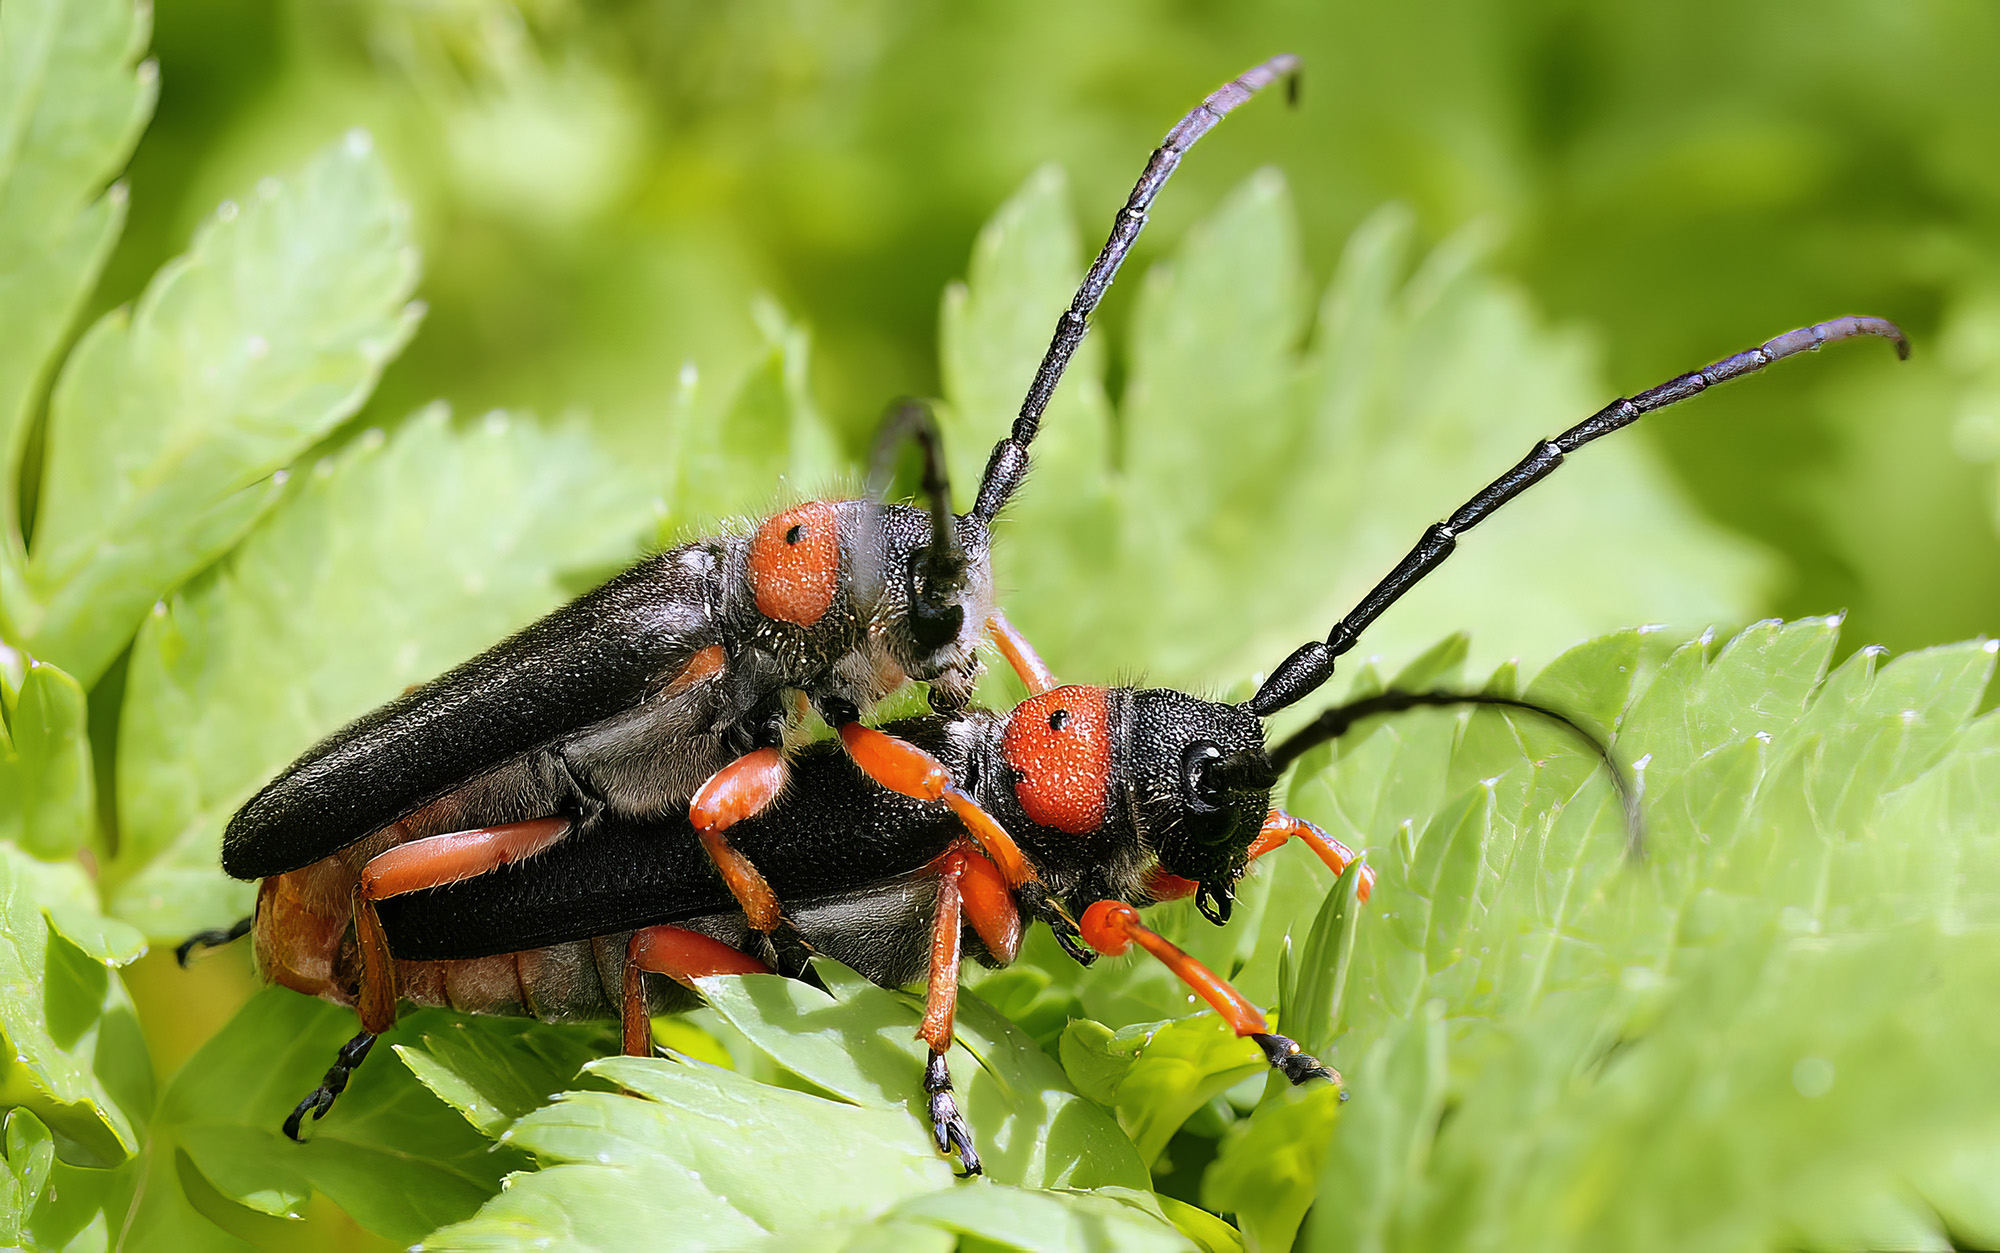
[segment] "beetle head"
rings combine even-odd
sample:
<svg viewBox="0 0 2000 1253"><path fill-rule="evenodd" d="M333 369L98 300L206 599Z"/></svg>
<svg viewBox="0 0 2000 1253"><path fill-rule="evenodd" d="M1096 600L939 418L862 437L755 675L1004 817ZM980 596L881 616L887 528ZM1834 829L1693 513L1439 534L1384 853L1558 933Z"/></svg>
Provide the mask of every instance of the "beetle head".
<svg viewBox="0 0 2000 1253"><path fill-rule="evenodd" d="M1196 904L1211 921L1221 922L1229 916L1235 883L1244 870L1247 849L1260 831L1277 777L1266 753L1261 721L1239 706L1218 704L1169 689L1142 689L1132 693L1130 728L1132 782L1146 836L1164 871L1197 883Z"/></svg>
<svg viewBox="0 0 2000 1253"><path fill-rule="evenodd" d="M867 509L859 521L855 562L857 595L867 614L871 636L907 675L922 682L963 678L969 697L978 647L992 603L989 533L984 523L969 515L952 517L952 534L937 542L930 513L906 505Z"/></svg>

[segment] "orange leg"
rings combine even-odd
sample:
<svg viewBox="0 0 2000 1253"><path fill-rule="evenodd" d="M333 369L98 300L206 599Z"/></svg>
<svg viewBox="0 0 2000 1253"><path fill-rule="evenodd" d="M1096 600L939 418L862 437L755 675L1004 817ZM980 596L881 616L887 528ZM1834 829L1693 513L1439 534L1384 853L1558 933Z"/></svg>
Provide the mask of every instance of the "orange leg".
<svg viewBox="0 0 2000 1253"><path fill-rule="evenodd" d="M754 750L719 770L704 783L691 802L690 816L701 842L754 929L770 934L783 921L777 896L760 871L727 840L725 833L731 826L764 810L785 784L789 770L782 754L776 747Z"/></svg>
<svg viewBox="0 0 2000 1253"><path fill-rule="evenodd" d="M550 818L445 834L396 845L366 863L354 892L352 914L360 963L357 1008L364 1030L378 1035L393 1025L399 994L396 970L375 905L377 901L410 892L464 881L539 852L562 838L572 826L568 819Z"/></svg>
<svg viewBox="0 0 2000 1253"><path fill-rule="evenodd" d="M945 1052L952 1042L961 946L961 881L964 864L949 857L944 858L939 877L929 964L926 1006L917 1037L928 1045L934 1055Z"/></svg>
<svg viewBox="0 0 2000 1253"><path fill-rule="evenodd" d="M1258 837L1249 847L1248 856L1253 860L1270 852L1295 837L1300 839L1338 876L1359 856L1350 848L1310 822L1275 809L1268 814ZM1357 896L1363 902L1369 899L1376 878L1373 866L1363 865Z"/></svg>
<svg viewBox="0 0 2000 1253"><path fill-rule="evenodd" d="M397 845L370 859L361 872L361 890L367 900L383 900L406 893L463 881L543 851L563 837L573 825L568 819L553 817L492 827L448 833Z"/></svg>
<svg viewBox="0 0 2000 1253"><path fill-rule="evenodd" d="M373 901L357 886L354 895L354 921L360 964L357 1011L363 1031L378 1036L393 1026L400 996L394 963Z"/></svg>
<svg viewBox="0 0 2000 1253"><path fill-rule="evenodd" d="M655 926L635 932L629 943L623 981L623 1050L628 1055L649 1056L653 1053L641 972L661 973L693 989L695 979L711 975L769 973L769 968L753 957L701 933L671 926Z"/></svg>
<svg viewBox="0 0 2000 1253"><path fill-rule="evenodd" d="M1051 670L1020 631L996 608L989 617L987 624L989 634L1003 656L1026 687L1030 695L1039 695L1054 689L1058 684Z"/></svg>
<svg viewBox="0 0 2000 1253"><path fill-rule="evenodd" d="M1075 923L1050 894L1012 836L968 794L954 784L943 764L918 746L856 722L845 722L837 730L852 760L871 779L892 791L920 800L943 800L958 817L1031 915L1046 921L1065 951L1087 965L1095 956L1077 942Z"/></svg>
<svg viewBox="0 0 2000 1253"><path fill-rule="evenodd" d="M963 856L948 854L939 859L938 891L934 918L925 1011L917 1036L930 1047L925 1080L936 1146L942 1154L958 1153L967 1177L981 1173L980 1159L971 1143L970 1128L956 1105L945 1055L952 1043L960 961L962 886L968 864Z"/></svg>
<svg viewBox="0 0 2000 1253"><path fill-rule="evenodd" d="M838 732L851 758L873 781L899 794L926 801L943 800L955 812L1013 888L1039 879L1016 842L972 797L955 786L942 762L916 745L853 721L840 725Z"/></svg>
<svg viewBox="0 0 2000 1253"><path fill-rule="evenodd" d="M1302 1052L1294 1041L1271 1032L1263 1014L1223 979L1173 943L1144 925L1135 909L1117 900L1100 900L1085 911L1080 926L1084 941L1110 957L1125 954L1135 941L1168 968L1212 1006L1237 1035L1253 1038L1262 1048L1268 1060L1296 1085L1316 1076L1340 1081L1337 1074Z"/></svg>
<svg viewBox="0 0 2000 1253"><path fill-rule="evenodd" d="M1022 934L1021 917L1012 893L996 866L965 840L956 844L946 857L958 859L958 885L965 915L991 955L1002 964L1011 964L1017 955Z"/></svg>

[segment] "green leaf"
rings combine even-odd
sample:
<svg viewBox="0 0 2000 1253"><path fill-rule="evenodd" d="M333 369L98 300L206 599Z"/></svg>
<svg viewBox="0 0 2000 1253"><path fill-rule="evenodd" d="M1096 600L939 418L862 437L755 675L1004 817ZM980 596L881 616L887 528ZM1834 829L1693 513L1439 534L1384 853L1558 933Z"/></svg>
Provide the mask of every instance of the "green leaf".
<svg viewBox="0 0 2000 1253"><path fill-rule="evenodd" d="M230 881L217 868L220 833L229 814L296 754L357 715L496 641L562 600L564 571L626 556L645 516L639 497L582 438L496 413L461 431L434 407L389 437L367 436L291 485L288 498L223 566L152 615L134 646L119 739L121 847L107 874L113 911L154 937L173 938L247 914L253 886Z"/></svg>
<svg viewBox="0 0 2000 1253"><path fill-rule="evenodd" d="M1209 1212L1172 1197L1159 1195L1157 1199L1162 1211L1181 1233L1190 1239L1202 1253L1238 1253L1245 1248L1243 1237L1238 1230Z"/></svg>
<svg viewBox="0 0 2000 1253"><path fill-rule="evenodd" d="M1103 1024L1087 1018L1070 1020L1060 1037L1059 1056L1067 1077L1079 1093L1103 1105L1116 1105L1119 1085L1135 1064L1151 1030L1159 1024L1143 1024L1116 1032Z"/></svg>
<svg viewBox="0 0 2000 1253"><path fill-rule="evenodd" d="M0 1104L26 1107L61 1138L61 1154L79 1164L108 1168L125 1160L139 1147L133 1119L151 1104L150 1073L138 1035L133 1008L121 982L95 957L119 946L113 937L91 955L70 942L42 915L45 902L62 906L74 924L82 918L71 891L89 892L79 868L38 864L10 846L0 845L0 1037L0 1058ZM66 871L75 872L75 884L52 893L48 887Z"/></svg>
<svg viewBox="0 0 2000 1253"><path fill-rule="evenodd" d="M53 859L68 857L84 846L96 830L95 790L84 693L75 680L56 667L31 659L0 733L0 838L10 839L38 857Z"/></svg>
<svg viewBox="0 0 2000 1253"><path fill-rule="evenodd" d="M1193 1244L1168 1223L1149 1194L1126 1189L1025 1191L998 1184L956 1188L919 1197L898 1207L898 1216L916 1218L1024 1253L1146 1253L1188 1250Z"/></svg>
<svg viewBox="0 0 2000 1253"><path fill-rule="evenodd" d="M55 1161L55 1149L52 1135L44 1124L28 1109L16 1109L8 1114L6 1120L6 1160L4 1173L0 1173L0 1241L8 1247L22 1247L25 1243L24 1234L33 1213L41 1199Z"/></svg>
<svg viewBox="0 0 2000 1253"><path fill-rule="evenodd" d="M972 995L960 993L954 1046L947 1055L962 1112L979 1134L976 1146L991 1179L1028 1186L1143 1186L1148 1178L1142 1161L1109 1115L1070 1090L1061 1068L1025 1034ZM871 1107L903 1110L910 1143L926 1143L931 1131L922 1078L927 1049L914 1038L922 1007L915 999L874 987L826 962L832 996L799 982L771 976L724 977L700 981L710 1004L723 1018L781 1066L840 1097Z"/></svg>
<svg viewBox="0 0 2000 1253"><path fill-rule="evenodd" d="M1386 1247L1403 1206L1413 1204L1421 1187L1423 1169L1446 1097L1447 1047L1442 1004L1434 1000L1425 1002L1395 1034L1376 1040L1353 1076L1354 1091L1361 1094L1338 1119L1338 1131L1322 1171L1318 1196L1339 1201L1315 1208L1310 1248Z"/></svg>
<svg viewBox="0 0 2000 1253"><path fill-rule="evenodd" d="M419 1044L395 1045L396 1054L420 1081L489 1138L499 1138L514 1122L573 1086L586 1063L613 1050L616 1043L606 1023L567 1029L549 1029L530 1020L458 1020L423 1035Z"/></svg>
<svg viewBox="0 0 2000 1253"><path fill-rule="evenodd" d="M1245 1245L1252 1250L1290 1250L1299 1227L1317 1195L1321 1169L1332 1130L1342 1110L1341 1089L1319 1081L1297 1089L1278 1079L1248 1118L1240 1120L1223 1141L1217 1159L1202 1178L1202 1200L1213 1209L1234 1213L1242 1227Z"/></svg>
<svg viewBox="0 0 2000 1253"><path fill-rule="evenodd" d="M153 109L158 81L156 66L138 63L149 36L150 10L129 0L21 0L0 13L0 521L0 601L9 622L18 628L24 554L19 526L18 471L30 418L56 353L119 235L126 209L124 187L105 193L105 184L123 165Z"/></svg>
<svg viewBox="0 0 2000 1253"><path fill-rule="evenodd" d="M679 471L672 500L673 517L677 523L711 526L716 518L732 513L771 507L773 490L792 498L824 489L841 467L833 441L809 394L807 380L811 337L803 327L789 320L776 305L763 301L756 310L765 341L765 353L743 379L726 412L717 421L677 432L675 458Z"/></svg>
<svg viewBox="0 0 2000 1253"><path fill-rule="evenodd" d="M1323 902L1300 953L1295 997L1282 1003L1283 1027L1308 1054L1319 1056L1330 1049L1342 1018L1344 996L1363 905L1359 897L1364 861L1350 863Z"/></svg>
<svg viewBox="0 0 2000 1253"><path fill-rule="evenodd" d="M1199 1109L1241 1080L1264 1072L1268 1063L1253 1041L1237 1035L1215 1015L1207 1013L1162 1024L1148 1033L1135 1061L1118 1082L1116 1106L1120 1122L1146 1162L1155 1163L1174 1133Z"/></svg>
<svg viewBox="0 0 2000 1253"><path fill-rule="evenodd" d="M467 1217L499 1190L503 1175L525 1163L517 1152L490 1144L461 1114L434 1098L382 1045L404 1045L455 1030L449 1016L435 1011L410 1015L377 1045L324 1121L307 1123L307 1143L292 1143L280 1130L285 1117L318 1082L356 1026L352 1012L275 987L259 994L186 1064L163 1096L153 1127L156 1154L178 1145L204 1180L224 1196L261 1214L297 1217L314 1190L323 1192L362 1225L395 1241L413 1242L441 1225ZM496 1025L481 1023L465 1029L485 1030Z"/></svg>
<svg viewBox="0 0 2000 1253"><path fill-rule="evenodd" d="M1600 781L1520 763L1496 778L1477 714L1459 743L1439 745L1471 787L1438 789L1397 818L1367 803L1377 780L1330 770L1332 792L1363 843L1389 844L1376 894L1359 917L1338 1045L1356 1098L1336 1119L1313 1220L1314 1248L1649 1248L1920 1243L1936 1238L1935 1222L1907 1197L1935 1192L1959 1231L1985 1231L1998 1216L1960 1183L1966 1163L1996 1149L1990 1129L2000 1096L1974 1059L2000 1021L1970 989L1991 978L1985 929L2000 918L1990 807L2000 788L2000 719L1969 724L1995 656L1981 644L1918 653L1880 668L1865 654L1828 676L1833 623L1757 624L1718 650L1699 640L1652 666L1642 637L1593 641L1528 690L1588 692L1594 665L1614 692L1591 716L1618 724L1618 752L1644 762L1650 843L1644 863L1627 860ZM1208 1175L1209 1203L1245 1205L1268 1169L1285 1179L1283 1137L1252 1139L1263 1107L1234 1134ZM1294 1200L1277 1185L1244 1227L1252 1242L1282 1243ZM1394 774L1394 744L1361 749Z"/></svg>
<svg viewBox="0 0 2000 1253"><path fill-rule="evenodd" d="M245 203L227 202L197 234L189 253L163 269L132 310L109 313L78 343L50 401L46 469L27 578L38 607L15 618L31 648L91 684L128 641L152 603L230 548L280 494L276 473L355 411L416 326L417 312L406 303L418 271L406 216L366 135L356 131L288 180L266 179Z"/></svg>
<svg viewBox="0 0 2000 1253"><path fill-rule="evenodd" d="M1058 323L1084 273L1077 234L1068 206L1068 183L1058 167L1038 169L984 226L975 245L965 282L946 288L939 323L940 368L948 404L938 414L960 505L971 503L992 445L1007 435ZM1103 393L1103 353L1093 338L1085 338L1052 399L1032 451L1035 469L996 526L993 558L996 586L1009 590L1010 605L1027 603L1018 589L1086 587L1116 559L1120 518L1113 495L1110 406ZM1079 640L1108 625L1103 598L1082 596L1059 622L1068 639ZM1017 700L1020 689L1007 679L988 684L996 699ZM1035 638L1061 656L1065 646L1043 626ZM1062 544L1045 543L1049 535L1062 535Z"/></svg>
<svg viewBox="0 0 2000 1253"><path fill-rule="evenodd" d="M582 1249L652 1248L670 1231L674 1248L736 1248L766 1234L805 1233L824 1223L871 1218L906 1197L951 1185L950 1167L908 1132L907 1120L898 1112L847 1104L765 1086L727 1071L691 1063L613 1057L593 1064L591 1071L630 1093L574 1092L521 1120L505 1139L534 1154L543 1169L513 1178L508 1189L473 1218L425 1240L429 1249L555 1246Z"/></svg>

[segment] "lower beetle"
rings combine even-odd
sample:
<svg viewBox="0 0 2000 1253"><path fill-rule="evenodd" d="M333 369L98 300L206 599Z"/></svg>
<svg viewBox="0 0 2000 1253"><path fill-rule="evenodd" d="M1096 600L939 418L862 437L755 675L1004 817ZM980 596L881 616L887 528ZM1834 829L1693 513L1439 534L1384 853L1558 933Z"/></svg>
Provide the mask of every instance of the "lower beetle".
<svg viewBox="0 0 2000 1253"><path fill-rule="evenodd" d="M708 862L685 813L672 806L652 819L601 822L588 839L547 842L565 818L438 834L423 813L315 865L262 881L253 931L259 965L277 983L357 1008L363 1029L285 1125L295 1138L305 1115L323 1116L400 1001L552 1019L619 1016L627 1052L651 1053L650 1016L694 1007L694 979L711 974L765 972L751 924ZM1269 1027L1262 1013L1213 972L1144 925L1134 907L1197 893L1220 921L1249 860L1300 837L1338 874L1355 854L1311 824L1269 807L1280 764L1380 706L1381 698L1334 713L1268 754L1259 721L1244 710L1167 690L1065 686L1032 697L1005 715L978 709L889 723L861 753L907 741L935 760L1020 838L1017 846L1098 953L1121 954L1135 943L1166 964L1295 1084L1333 1074ZM796 757L791 785L771 807L739 824L738 846L765 866L803 943L887 987L929 981L920 1037L931 1049L925 1082L938 1146L976 1174L980 1163L946 1071L962 954L993 967L1015 959L1024 923L1007 871L973 843L950 804L874 787L838 743L822 740ZM522 840L546 846L529 860L510 862L492 855ZM467 858L490 859L485 874L462 877Z"/></svg>

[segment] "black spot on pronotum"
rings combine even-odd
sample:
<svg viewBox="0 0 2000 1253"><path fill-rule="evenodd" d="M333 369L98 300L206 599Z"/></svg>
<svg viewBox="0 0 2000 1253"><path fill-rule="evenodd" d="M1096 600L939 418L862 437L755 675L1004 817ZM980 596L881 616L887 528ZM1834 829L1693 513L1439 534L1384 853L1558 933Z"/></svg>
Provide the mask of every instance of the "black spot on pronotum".
<svg viewBox="0 0 2000 1253"><path fill-rule="evenodd" d="M1069 712L1065 709L1057 709L1050 715L1049 722L1050 730L1061 731L1069 719Z"/></svg>
<svg viewBox="0 0 2000 1253"><path fill-rule="evenodd" d="M804 528L802 524L794 524L785 532L784 540L789 545L797 545L804 536Z"/></svg>

